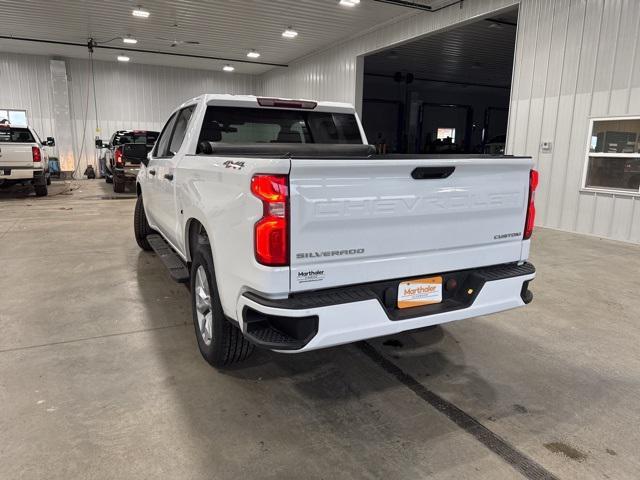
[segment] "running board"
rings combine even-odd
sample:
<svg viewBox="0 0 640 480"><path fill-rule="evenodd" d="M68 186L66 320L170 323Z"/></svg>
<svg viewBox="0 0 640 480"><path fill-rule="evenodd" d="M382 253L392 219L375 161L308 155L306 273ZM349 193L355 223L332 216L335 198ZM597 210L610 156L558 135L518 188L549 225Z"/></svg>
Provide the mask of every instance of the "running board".
<svg viewBox="0 0 640 480"><path fill-rule="evenodd" d="M174 281L181 283L187 283L190 279L189 271L182 260L162 237L158 234L147 235L146 239L154 251L160 258L168 270L171 277Z"/></svg>

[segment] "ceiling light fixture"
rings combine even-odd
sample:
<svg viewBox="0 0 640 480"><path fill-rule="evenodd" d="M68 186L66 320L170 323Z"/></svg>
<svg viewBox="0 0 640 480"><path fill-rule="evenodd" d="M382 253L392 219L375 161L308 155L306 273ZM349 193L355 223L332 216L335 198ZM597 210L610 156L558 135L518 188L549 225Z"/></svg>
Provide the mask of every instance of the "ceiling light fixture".
<svg viewBox="0 0 640 480"><path fill-rule="evenodd" d="M223 67L223 71L228 72L232 72L236 69L232 66L230 65L226 65Z"/></svg>
<svg viewBox="0 0 640 480"><path fill-rule="evenodd" d="M131 44L135 44L138 42L137 39L132 38L129 36L127 36L122 39L124 43Z"/></svg>
<svg viewBox="0 0 640 480"><path fill-rule="evenodd" d="M339 5L345 6L348 7L354 7L360 3L360 0L339 0Z"/></svg>
<svg viewBox="0 0 640 480"><path fill-rule="evenodd" d="M287 27L287 28L282 34L283 37L291 39L296 37L298 36L298 32L292 29L292 27Z"/></svg>
<svg viewBox="0 0 640 480"><path fill-rule="evenodd" d="M150 12L146 10L141 7L138 7L132 11L132 15L136 17L143 18L147 18L150 16Z"/></svg>
<svg viewBox="0 0 640 480"><path fill-rule="evenodd" d="M247 57L252 58L258 58L262 55L261 54L253 49L247 53Z"/></svg>
<svg viewBox="0 0 640 480"><path fill-rule="evenodd" d="M123 55L119 55L118 57L117 55L117 60L121 62L128 62L130 61L130 57Z"/></svg>

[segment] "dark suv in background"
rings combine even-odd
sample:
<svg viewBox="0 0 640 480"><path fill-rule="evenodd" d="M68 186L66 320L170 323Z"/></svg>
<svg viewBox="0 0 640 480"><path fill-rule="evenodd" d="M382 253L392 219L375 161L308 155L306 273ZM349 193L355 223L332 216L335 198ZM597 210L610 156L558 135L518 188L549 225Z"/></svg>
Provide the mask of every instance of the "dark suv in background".
<svg viewBox="0 0 640 480"><path fill-rule="evenodd" d="M107 183L113 183L114 192L123 193L127 182L135 181L139 169L139 165L153 147L159 135L158 131L136 130L119 130L114 133L106 146L100 139L96 143L96 147L106 149L103 155L104 163L104 175ZM124 147L127 145L135 145L136 148ZM141 148L140 145L145 145L146 149Z"/></svg>

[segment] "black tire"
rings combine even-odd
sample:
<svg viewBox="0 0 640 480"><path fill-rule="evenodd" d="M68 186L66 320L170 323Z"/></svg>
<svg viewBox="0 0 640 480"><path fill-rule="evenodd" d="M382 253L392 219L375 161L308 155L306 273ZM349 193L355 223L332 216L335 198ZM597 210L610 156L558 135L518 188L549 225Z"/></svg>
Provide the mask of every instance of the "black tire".
<svg viewBox="0 0 640 480"><path fill-rule="evenodd" d="M149 225L145 213L142 195L137 198L134 214L134 233L136 241L140 248L146 251L151 251L152 249L146 237L154 232Z"/></svg>
<svg viewBox="0 0 640 480"><path fill-rule="evenodd" d="M208 243L201 243L196 249L191 268L191 277L190 281L191 291L192 313L195 331L199 349L204 359L212 366L218 368L224 367L244 360L250 356L255 346L246 340L237 326L225 317L219 298L211 251ZM212 317L212 337L209 344L205 342L199 326L196 302L197 272L201 266L204 270L208 283Z"/></svg>
<svg viewBox="0 0 640 480"><path fill-rule="evenodd" d="M113 179L113 191L116 193L124 193L125 191L125 183L114 176Z"/></svg>
<svg viewBox="0 0 640 480"><path fill-rule="evenodd" d="M34 185L34 188L36 196L40 197L49 195L48 194L48 188L46 182L42 185Z"/></svg>

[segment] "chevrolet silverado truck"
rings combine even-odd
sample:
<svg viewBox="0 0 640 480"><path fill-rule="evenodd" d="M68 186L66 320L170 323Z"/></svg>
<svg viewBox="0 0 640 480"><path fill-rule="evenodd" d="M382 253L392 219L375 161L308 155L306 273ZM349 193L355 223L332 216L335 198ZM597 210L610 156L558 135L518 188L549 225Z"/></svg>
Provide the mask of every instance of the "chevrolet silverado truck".
<svg viewBox="0 0 640 480"><path fill-rule="evenodd" d="M224 95L204 95L188 101L173 112L138 174L134 227L136 241L143 250L155 250L175 280L190 283L193 321L200 353L216 368L246 358L255 345L280 352L302 352L431 326L520 307L533 300L529 285L536 273L528 259L535 214L534 197L538 176L529 157L470 155L375 155L352 105L340 103Z"/></svg>
<svg viewBox="0 0 640 480"><path fill-rule="evenodd" d="M114 192L121 193L125 191L125 186L130 183L135 183L141 159L145 158L148 152L152 149L155 142L158 137L158 131L136 130L118 130L112 136L107 144L103 144L102 140L96 140L96 148L105 149L104 154L104 172L106 183L112 183ZM137 146L126 148L127 144Z"/></svg>
<svg viewBox="0 0 640 480"><path fill-rule="evenodd" d="M48 155L44 148L46 146L55 146L55 140L49 136L44 144L36 133L31 127L15 127L3 121L0 125L0 187L6 187L16 184L23 184L32 185L37 196L46 196L48 192L48 187L51 183L48 162Z"/></svg>

